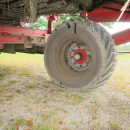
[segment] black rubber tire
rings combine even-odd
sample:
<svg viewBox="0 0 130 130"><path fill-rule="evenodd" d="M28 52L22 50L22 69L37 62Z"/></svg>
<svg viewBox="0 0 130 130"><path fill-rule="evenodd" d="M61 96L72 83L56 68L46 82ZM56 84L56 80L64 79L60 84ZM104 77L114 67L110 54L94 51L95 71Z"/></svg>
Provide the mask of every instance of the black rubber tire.
<svg viewBox="0 0 130 130"><path fill-rule="evenodd" d="M63 87L65 87L80 91L89 91L95 88L100 87L107 82L113 73L114 72L117 61L116 54L117 56L116 47L114 41L109 33L100 25L92 21L76 19L77 20L70 20L67 22L63 23L54 30L48 39L45 49L45 57L44 55L45 66L49 75L54 82ZM71 39L74 40L82 40L88 44L92 52L92 58L93 60L90 69L80 73L72 70L68 68L65 62L65 59L62 53L63 53L64 49L67 45L68 43Z"/></svg>

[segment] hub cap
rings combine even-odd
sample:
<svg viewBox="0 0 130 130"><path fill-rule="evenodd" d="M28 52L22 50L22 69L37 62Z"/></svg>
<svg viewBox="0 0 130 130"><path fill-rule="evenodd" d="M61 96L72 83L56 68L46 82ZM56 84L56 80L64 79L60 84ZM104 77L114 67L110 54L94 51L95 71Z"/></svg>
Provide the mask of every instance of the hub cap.
<svg viewBox="0 0 130 130"><path fill-rule="evenodd" d="M83 71L89 68L91 63L91 53L88 47L83 45L79 45L76 43L73 44L68 48L67 53L67 57L66 57L68 62L69 68L70 66L72 70L73 69L80 72L81 71Z"/></svg>

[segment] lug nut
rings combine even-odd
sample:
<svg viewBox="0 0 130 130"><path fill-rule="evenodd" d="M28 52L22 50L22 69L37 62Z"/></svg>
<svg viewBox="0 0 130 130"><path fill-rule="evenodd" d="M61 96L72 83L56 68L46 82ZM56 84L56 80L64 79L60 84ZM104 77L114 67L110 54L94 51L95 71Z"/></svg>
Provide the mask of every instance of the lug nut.
<svg viewBox="0 0 130 130"><path fill-rule="evenodd" d="M88 57L91 57L90 53L89 55L88 53Z"/></svg>

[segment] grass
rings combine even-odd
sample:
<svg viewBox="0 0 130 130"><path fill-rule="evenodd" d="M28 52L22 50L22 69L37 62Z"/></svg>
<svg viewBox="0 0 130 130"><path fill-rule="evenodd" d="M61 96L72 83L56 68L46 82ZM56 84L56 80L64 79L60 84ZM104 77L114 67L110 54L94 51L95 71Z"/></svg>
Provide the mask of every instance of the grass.
<svg viewBox="0 0 130 130"><path fill-rule="evenodd" d="M112 80L110 80L106 83L111 86L113 86L118 90L122 92L127 96L129 97L130 95L130 55L118 55L118 61L120 64L119 63L114 74L111 79ZM123 63L125 64L122 64Z"/></svg>
<svg viewBox="0 0 130 130"><path fill-rule="evenodd" d="M45 86L47 85L43 86L46 88L50 88L50 86Z"/></svg>
<svg viewBox="0 0 130 130"><path fill-rule="evenodd" d="M26 85L26 88L36 88L36 85L34 84L30 84Z"/></svg>
<svg viewBox="0 0 130 130"><path fill-rule="evenodd" d="M45 121L42 123L38 123L40 124L35 125L35 121L29 120L29 122L26 118L22 117L17 117L19 118L13 119L15 120L11 122L3 129L6 130L18 130L20 125L22 128L23 126L24 130L33 130L31 129L36 130L57 130L53 128L50 123L46 123L45 125Z"/></svg>
<svg viewBox="0 0 130 130"><path fill-rule="evenodd" d="M20 117L16 118L13 122L11 122L3 129L6 130L16 130L21 124L21 126L25 126L28 127L27 120L26 119L22 117Z"/></svg>
<svg viewBox="0 0 130 130"><path fill-rule="evenodd" d="M103 126L101 126L99 121L97 120L93 121L92 124L93 130L102 130L103 128Z"/></svg>
<svg viewBox="0 0 130 130"><path fill-rule="evenodd" d="M35 106L38 106L37 112L39 116L38 116L42 121L42 123L33 125L33 130L59 130L59 125L61 124L57 123L61 121L61 119L55 119L55 117L58 117L61 113L66 116L71 116L71 112L70 111L75 107L73 106L78 106L78 109L82 109L82 107L83 103L87 104L84 107L90 115L90 119L93 123L93 128L96 130L100 129L102 125L99 123L100 119L100 115L98 115L98 109L102 109L97 101L99 97L100 96L94 96L92 95L88 92L84 92L82 98L82 95L78 93L72 95L67 91L59 89L61 88L55 89L54 88L54 84L51 82L46 81L42 81L44 80L42 74L37 78L37 76L33 72L38 70L39 74L45 71L42 71L44 62L43 61L43 55L35 55L18 53L15 55L8 54L2 53L2 55L0 55L0 95L6 92L6 96L2 97L7 97L13 101L12 99L16 99L15 94L20 98L17 100L21 100L20 96L22 96L22 92L23 93L26 103L27 103L26 99L28 100L31 98L33 101L31 103ZM130 73L129 75L130 69L130 56L122 55L118 57L118 61L124 63L126 63L127 67L123 64L119 64L112 78L107 84L111 86L115 86L113 91L118 90L128 96L130 95ZM28 128L30 128L27 123L26 119L21 117L16 119L8 124L5 128L8 130L13 130L17 129L19 125L24 126ZM130 113L130 108L125 107L125 109L119 109L119 107L122 107L122 102L121 104L120 100L115 99L113 101L115 105L116 109L120 110L121 114L124 114L124 116L128 116ZM110 128L113 130L120 129L121 127L118 121L114 120L110 122L109 121ZM43 88L38 87L40 88L43 95L38 95L36 87L38 86L38 83L44 83L43 84ZM11 94L9 89L8 88L14 84L19 88L16 88L12 89L13 95ZM53 103L58 103L61 105L57 106L49 107L47 105ZM30 112L36 109L35 107L32 110L30 104L28 104L28 112ZM71 125L78 125L79 122L72 121L70 120ZM15 74L16 79L9 79L8 76L14 76ZM41 110L39 103L43 104L42 109L44 109L42 114ZM38 96L34 96L34 98L31 97L36 91L37 95ZM68 105L71 108L67 110L64 108ZM7 82L4 81L4 77L10 80ZM0 120L0 125L2 125L2 120ZM62 120L62 125L66 122ZM21 82L22 80L22 84L19 84ZM108 97L110 96L108 92ZM37 80L40 81L37 83ZM47 110L44 108L47 107ZM103 123L104 127L106 126ZM40 80L38 79L40 76ZM32 81L30 84L30 80ZM29 94L31 93L32 95ZM3 100L2 98L0 99ZM47 123L50 122L52 123Z"/></svg>
<svg viewBox="0 0 130 130"><path fill-rule="evenodd" d="M110 121L110 126L111 130L121 130L121 127L118 121L116 120L112 120L114 121Z"/></svg>
<svg viewBox="0 0 130 130"><path fill-rule="evenodd" d="M8 87L12 84L8 82L6 83L2 83L1 82L0 87Z"/></svg>
<svg viewBox="0 0 130 130"><path fill-rule="evenodd" d="M2 73L0 73L0 77L4 77L4 74Z"/></svg>
<svg viewBox="0 0 130 130"><path fill-rule="evenodd" d="M28 90L27 89L23 90L18 89L14 90L19 94L24 93Z"/></svg>
<svg viewBox="0 0 130 130"><path fill-rule="evenodd" d="M0 126L4 125L3 124L3 121L0 117Z"/></svg>
<svg viewBox="0 0 130 130"><path fill-rule="evenodd" d="M18 81L14 80L10 80L9 83L12 84L16 83Z"/></svg>
<svg viewBox="0 0 130 130"><path fill-rule="evenodd" d="M35 102L38 102L42 100L42 97L35 97Z"/></svg>
<svg viewBox="0 0 130 130"><path fill-rule="evenodd" d="M72 103L81 103L84 99L84 98L80 96L75 94L76 95L70 95L72 96L67 99L69 99L70 98Z"/></svg>
<svg viewBox="0 0 130 130"><path fill-rule="evenodd" d="M17 89L16 92L20 94L23 92L19 89Z"/></svg>
<svg viewBox="0 0 130 130"><path fill-rule="evenodd" d="M53 112L49 112L48 110L48 113L44 113L44 115L42 115L42 119L43 121L47 121L47 120L52 118L54 113Z"/></svg>
<svg viewBox="0 0 130 130"><path fill-rule="evenodd" d="M33 70L31 66L34 65L40 68L42 68L43 64L44 64L43 59L43 55L37 54L38 55L33 54L35 55L30 54L18 53L15 55L3 53L1 53L0 58L0 77L1 77L5 76L9 74L13 74L17 73L19 75L17 76L22 76L26 75L27 76L33 73Z"/></svg>
<svg viewBox="0 0 130 130"><path fill-rule="evenodd" d="M4 92L5 92L9 89L7 88L11 85L8 81L8 83L1 83L0 86L0 98L3 93Z"/></svg>
<svg viewBox="0 0 130 130"><path fill-rule="evenodd" d="M13 95L9 95L6 97L10 98L13 98Z"/></svg>
<svg viewBox="0 0 130 130"><path fill-rule="evenodd" d="M34 129L35 130L54 130L54 129L47 126L44 126L46 125L41 123L39 124L38 125L33 127Z"/></svg>
<svg viewBox="0 0 130 130"><path fill-rule="evenodd" d="M7 87L0 87L0 93L1 93L7 90Z"/></svg>

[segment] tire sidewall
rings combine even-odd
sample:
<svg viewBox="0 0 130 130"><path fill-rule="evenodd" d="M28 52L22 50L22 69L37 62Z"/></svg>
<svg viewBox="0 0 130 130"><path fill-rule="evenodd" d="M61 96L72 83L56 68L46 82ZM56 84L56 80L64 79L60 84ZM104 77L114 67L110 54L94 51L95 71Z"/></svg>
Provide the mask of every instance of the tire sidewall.
<svg viewBox="0 0 130 130"><path fill-rule="evenodd" d="M62 85L64 87L68 87L74 89L82 89L86 86L89 88L95 82L99 79L103 70L105 59L105 54L104 50L103 41L101 40L101 36L94 30L92 30L89 26L77 24L76 31L76 33L74 32L75 26L73 21L69 29L67 23L65 23L59 28L53 31L48 40L45 49L45 57L44 55L45 66L49 75L52 79L52 80L58 84ZM59 45L57 44L64 44L64 41L63 43L62 38L66 38L66 40L72 36L74 36L74 35L77 37L81 37L89 46L92 53L92 59L93 57L91 69L89 72L89 76L88 74L81 79L76 81L72 81L64 78L57 72L57 68L54 66L54 62L53 60L55 51L56 52L55 48ZM62 42L56 42L60 40Z"/></svg>

